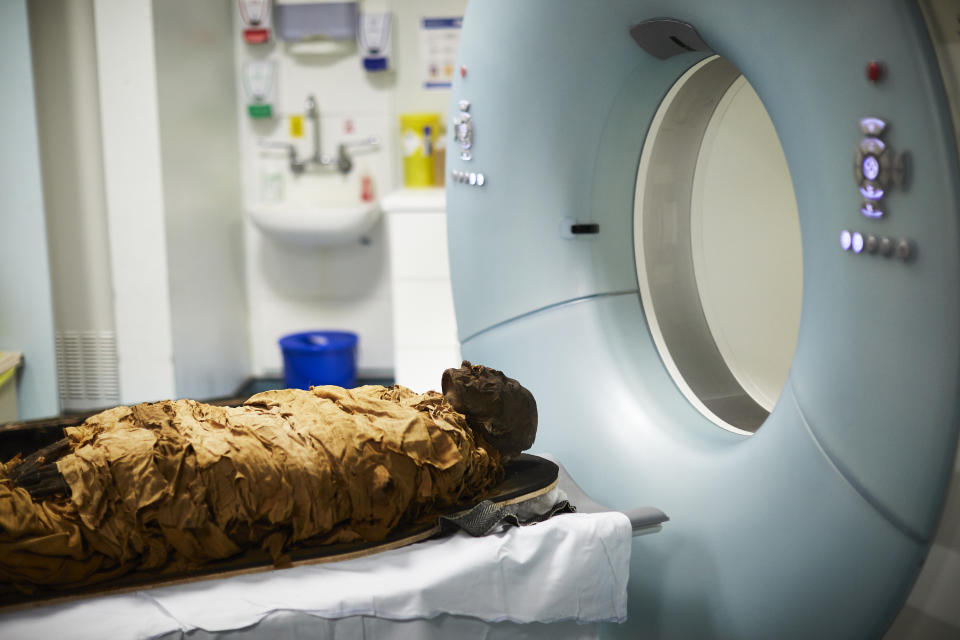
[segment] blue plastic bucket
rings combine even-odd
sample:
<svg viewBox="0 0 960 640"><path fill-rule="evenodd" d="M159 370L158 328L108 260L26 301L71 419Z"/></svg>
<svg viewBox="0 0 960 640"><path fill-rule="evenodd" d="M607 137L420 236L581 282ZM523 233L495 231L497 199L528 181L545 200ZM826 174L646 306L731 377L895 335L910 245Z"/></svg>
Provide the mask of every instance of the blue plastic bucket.
<svg viewBox="0 0 960 640"><path fill-rule="evenodd" d="M307 389L311 386L330 385L352 388L356 386L356 354L358 337L355 333L342 331L308 331L284 336L278 341L283 354L285 383L288 388L298 388Z"/></svg>

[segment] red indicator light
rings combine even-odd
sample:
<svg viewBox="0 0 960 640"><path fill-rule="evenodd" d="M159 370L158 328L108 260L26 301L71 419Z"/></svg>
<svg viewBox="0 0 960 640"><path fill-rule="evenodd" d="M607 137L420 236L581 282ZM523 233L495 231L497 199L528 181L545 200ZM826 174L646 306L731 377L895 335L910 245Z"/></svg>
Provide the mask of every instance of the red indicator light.
<svg viewBox="0 0 960 640"><path fill-rule="evenodd" d="M246 43L251 44L261 44L266 43L269 39L269 30L265 28L251 28L243 30L243 38Z"/></svg>
<svg viewBox="0 0 960 640"><path fill-rule="evenodd" d="M466 76L467 73L467 69L465 65L462 65L460 68L460 74L462 78Z"/></svg>
<svg viewBox="0 0 960 640"><path fill-rule="evenodd" d="M866 65L866 75L869 81L876 83L883 79L885 72L885 68L882 62L872 61Z"/></svg>

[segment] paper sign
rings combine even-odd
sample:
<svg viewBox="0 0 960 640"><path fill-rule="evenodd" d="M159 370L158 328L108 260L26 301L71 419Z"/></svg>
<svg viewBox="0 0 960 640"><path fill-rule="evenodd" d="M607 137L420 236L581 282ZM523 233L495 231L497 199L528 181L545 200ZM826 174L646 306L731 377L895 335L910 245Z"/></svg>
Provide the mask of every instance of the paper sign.
<svg viewBox="0 0 960 640"><path fill-rule="evenodd" d="M302 138L304 135L304 120L302 115L291 115L289 118L289 132L291 138Z"/></svg>
<svg viewBox="0 0 960 640"><path fill-rule="evenodd" d="M451 88L454 74L455 63L462 22L462 17L446 17L444 18L423 18L421 23L420 36L421 64L423 83L424 89Z"/></svg>

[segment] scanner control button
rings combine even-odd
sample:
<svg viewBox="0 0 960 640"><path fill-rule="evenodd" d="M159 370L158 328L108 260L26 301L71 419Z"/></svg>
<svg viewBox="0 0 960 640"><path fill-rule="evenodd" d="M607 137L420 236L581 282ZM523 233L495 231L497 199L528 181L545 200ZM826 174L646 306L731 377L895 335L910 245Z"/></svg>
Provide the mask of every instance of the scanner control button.
<svg viewBox="0 0 960 640"><path fill-rule="evenodd" d="M895 255L902 260L907 261L913 256L913 248L911 242L907 239L902 238L897 241L895 249Z"/></svg>
<svg viewBox="0 0 960 640"><path fill-rule="evenodd" d="M888 237L881 237L879 244L879 250L882 255L886 257L892 255L894 247L892 239Z"/></svg>
<svg viewBox="0 0 960 640"><path fill-rule="evenodd" d="M885 212L881 205L881 201L892 186L903 188L906 174L906 160L900 158L905 155L896 156L879 136L883 134L887 127L886 121L875 117L865 117L860 120L860 130L864 135L857 147L854 159L854 178L863 200L860 211L863 216L874 220L884 217Z"/></svg>
<svg viewBox="0 0 960 640"><path fill-rule="evenodd" d="M461 151L459 156L461 160L468 161L472 159L472 154L471 150L473 145L474 129L472 116L468 111L470 107L469 101L461 100L459 105L460 111L457 116L453 118L453 136L455 141L459 144Z"/></svg>

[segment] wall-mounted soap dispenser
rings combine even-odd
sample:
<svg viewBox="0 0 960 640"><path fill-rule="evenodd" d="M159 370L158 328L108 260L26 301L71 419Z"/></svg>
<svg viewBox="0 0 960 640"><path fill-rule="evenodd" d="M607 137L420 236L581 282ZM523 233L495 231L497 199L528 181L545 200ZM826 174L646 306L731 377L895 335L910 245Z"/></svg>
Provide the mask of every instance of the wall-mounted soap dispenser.
<svg viewBox="0 0 960 640"><path fill-rule="evenodd" d="M262 44L268 42L270 37L270 0L238 0L240 17L243 23L243 40L248 44Z"/></svg>
<svg viewBox="0 0 960 640"><path fill-rule="evenodd" d="M358 26L358 44L363 63L364 70L371 72L380 72L389 70L390 65L392 34L392 21L390 13L363 13L360 18Z"/></svg>
<svg viewBox="0 0 960 640"><path fill-rule="evenodd" d="M242 73L242 83L247 99L248 109L248 115L253 118L270 118L273 114L272 106L274 101L276 90L276 63L271 60L252 60L244 63Z"/></svg>

